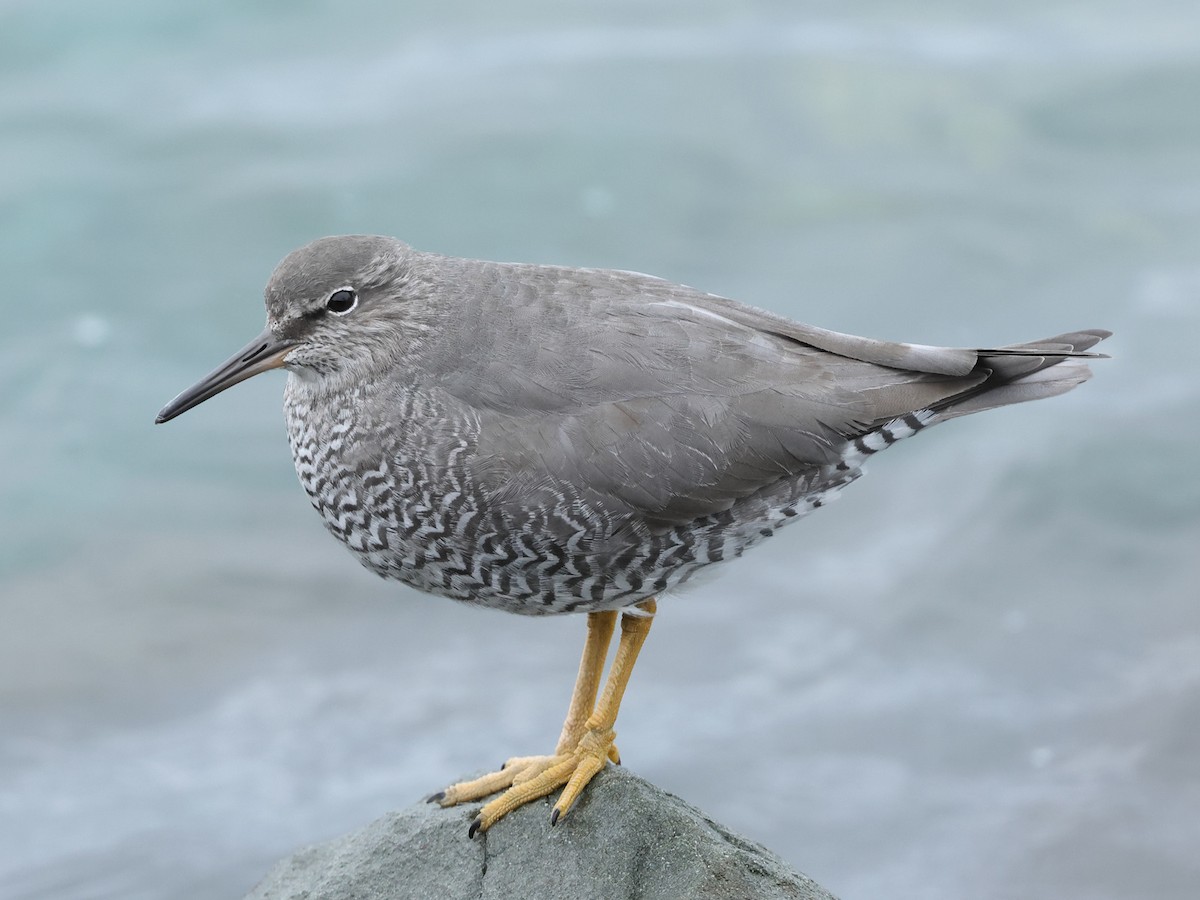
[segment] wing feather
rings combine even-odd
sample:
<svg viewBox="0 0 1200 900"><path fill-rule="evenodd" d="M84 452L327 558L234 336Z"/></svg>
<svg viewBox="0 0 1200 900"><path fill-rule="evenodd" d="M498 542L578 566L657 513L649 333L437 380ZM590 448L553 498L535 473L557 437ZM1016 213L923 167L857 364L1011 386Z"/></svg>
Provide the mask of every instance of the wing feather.
<svg viewBox="0 0 1200 900"><path fill-rule="evenodd" d="M594 502L658 525L678 524L718 512L780 480L807 476L838 459L849 439L914 410L942 409L941 419L955 415L954 398L964 396L971 409L983 408L989 379L1017 380L1039 373L1075 348L1069 336L989 352L879 341L807 326L719 297L635 273L494 264L490 295L466 299L462 329L486 320L490 353L446 368L439 387L473 410L480 424L473 466L475 477L499 498L528 504L531 494L568 484ZM1050 392L1045 384L1033 383L996 405ZM506 317L483 316L482 304L505 304ZM1069 379L1041 379L1057 390L1067 390ZM473 317L471 302L482 305Z"/></svg>

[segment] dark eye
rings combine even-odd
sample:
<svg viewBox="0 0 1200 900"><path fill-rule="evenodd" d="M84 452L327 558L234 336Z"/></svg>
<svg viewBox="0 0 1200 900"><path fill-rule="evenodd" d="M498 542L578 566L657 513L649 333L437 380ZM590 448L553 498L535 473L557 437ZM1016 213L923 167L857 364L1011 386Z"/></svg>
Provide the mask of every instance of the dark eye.
<svg viewBox="0 0 1200 900"><path fill-rule="evenodd" d="M358 297L354 290L347 288L343 288L335 291L329 296L326 302L326 309L331 313L338 315L343 315L350 311L357 305Z"/></svg>

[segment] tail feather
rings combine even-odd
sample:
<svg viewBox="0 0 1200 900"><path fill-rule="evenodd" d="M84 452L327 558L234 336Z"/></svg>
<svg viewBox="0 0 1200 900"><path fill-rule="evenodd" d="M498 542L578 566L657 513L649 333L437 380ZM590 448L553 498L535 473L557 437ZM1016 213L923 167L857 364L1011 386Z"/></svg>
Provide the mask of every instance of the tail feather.
<svg viewBox="0 0 1200 900"><path fill-rule="evenodd" d="M1093 376L1086 360L1106 357L1104 354L1086 352L1112 333L1098 328L1064 334L1042 340L992 349L978 351L978 368L988 373L982 382L965 392L947 398L930 408L936 414L933 421L945 421L956 417L1012 404L1051 397L1071 390Z"/></svg>
<svg viewBox="0 0 1200 900"><path fill-rule="evenodd" d="M841 485L856 477L867 458L899 440L912 436L930 425L965 415L1012 404L1045 398L1067 392L1092 376L1087 360L1107 357L1103 354L1088 352L1092 346L1109 336L1110 332L1096 329L1074 332L1042 340L992 349L973 351L976 355L975 367L958 378L962 389L920 409L898 416L892 414L878 419L869 427L846 440L838 462L827 467L829 484Z"/></svg>

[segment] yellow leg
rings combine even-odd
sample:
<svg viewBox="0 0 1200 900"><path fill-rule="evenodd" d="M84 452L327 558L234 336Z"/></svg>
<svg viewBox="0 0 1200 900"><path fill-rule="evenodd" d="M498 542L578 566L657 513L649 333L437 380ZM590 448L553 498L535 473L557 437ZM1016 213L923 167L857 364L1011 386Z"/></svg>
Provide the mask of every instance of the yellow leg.
<svg viewBox="0 0 1200 900"><path fill-rule="evenodd" d="M587 620L587 634L576 682L567 714L555 752L556 755L565 753L577 746L581 737L587 720L594 708L601 676L618 615L616 611L589 613Z"/></svg>
<svg viewBox="0 0 1200 900"><path fill-rule="evenodd" d="M431 802L437 802L446 807L483 798L522 781L528 780L558 760L557 758L573 750L582 735L585 724L594 707L601 676L618 615L617 611L605 611L588 614L585 644L576 681L561 735L553 755L515 757L506 761L500 770L472 780L457 783L429 798Z"/></svg>
<svg viewBox="0 0 1200 900"><path fill-rule="evenodd" d="M579 760L561 796L555 805L551 818L552 825L568 812L587 784L605 765L612 749L615 736L614 728L624 694L641 648L647 638L656 610L656 601L652 598L639 604L643 614L625 613L621 620L621 635L613 663L600 700L585 726L585 731L575 754Z"/></svg>
<svg viewBox="0 0 1200 900"><path fill-rule="evenodd" d="M471 781L455 784L430 799L444 806L475 800L507 787L503 794L485 805L470 826L469 835L485 830L513 809L546 795L565 784L567 786L551 814L552 825L566 813L592 777L611 760L618 763L613 730L623 695L656 609L654 599L639 603L640 613L625 613L621 618L621 634L614 661L598 705L595 701L600 675L617 616L615 612L589 613L587 639L567 716L554 756L513 758L499 771Z"/></svg>

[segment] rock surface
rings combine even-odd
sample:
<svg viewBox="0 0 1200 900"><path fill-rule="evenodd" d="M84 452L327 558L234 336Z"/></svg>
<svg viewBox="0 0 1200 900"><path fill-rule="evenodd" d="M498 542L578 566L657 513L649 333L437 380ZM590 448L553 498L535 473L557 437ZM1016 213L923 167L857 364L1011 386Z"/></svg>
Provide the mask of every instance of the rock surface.
<svg viewBox="0 0 1200 900"><path fill-rule="evenodd" d="M483 835L468 840L467 828L480 804L447 809L423 803L388 815L349 835L303 850L279 863L245 900L508 900L569 898L605 900L784 900L834 900L832 895L761 846L737 836L682 801L618 767L609 767L596 777L570 815L553 828L549 825L551 799L534 802L512 813Z"/></svg>

